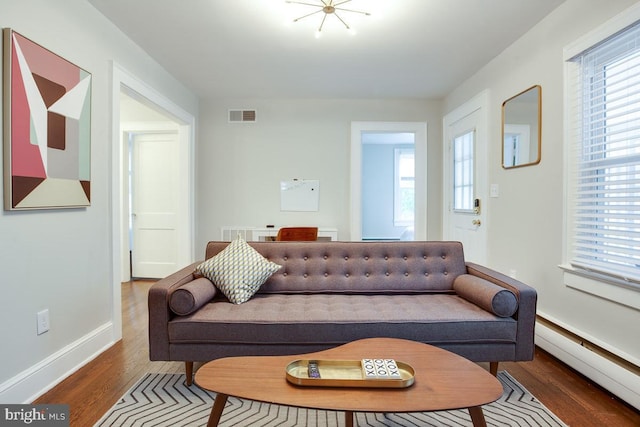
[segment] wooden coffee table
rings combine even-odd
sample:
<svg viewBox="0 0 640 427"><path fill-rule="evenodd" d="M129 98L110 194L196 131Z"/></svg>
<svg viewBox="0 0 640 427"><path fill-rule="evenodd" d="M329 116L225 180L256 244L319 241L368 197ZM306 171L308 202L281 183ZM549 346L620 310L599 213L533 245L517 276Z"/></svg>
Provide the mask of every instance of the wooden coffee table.
<svg viewBox="0 0 640 427"><path fill-rule="evenodd" d="M196 372L195 381L198 386L217 393L207 426L217 426L225 406L228 396L281 405L345 412L346 427L353 427L353 412L393 413L438 411L467 408L475 427L486 426L481 406L496 400L503 394L502 385L494 376L476 364L460 356L433 346L411 341L391 338L374 338L355 341L332 349L301 355L232 357L219 359L206 363ZM407 363L413 367L415 372L415 383L409 387L393 389L373 388L309 387L293 385L286 380L286 366L296 359L343 360L360 360L364 358L388 358Z"/></svg>

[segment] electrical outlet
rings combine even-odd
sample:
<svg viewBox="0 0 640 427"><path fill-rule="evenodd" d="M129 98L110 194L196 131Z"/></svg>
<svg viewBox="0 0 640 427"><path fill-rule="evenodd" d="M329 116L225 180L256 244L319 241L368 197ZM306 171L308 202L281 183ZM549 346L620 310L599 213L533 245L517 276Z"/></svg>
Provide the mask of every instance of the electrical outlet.
<svg viewBox="0 0 640 427"><path fill-rule="evenodd" d="M49 310L45 309L37 313L37 334L40 335L50 330Z"/></svg>

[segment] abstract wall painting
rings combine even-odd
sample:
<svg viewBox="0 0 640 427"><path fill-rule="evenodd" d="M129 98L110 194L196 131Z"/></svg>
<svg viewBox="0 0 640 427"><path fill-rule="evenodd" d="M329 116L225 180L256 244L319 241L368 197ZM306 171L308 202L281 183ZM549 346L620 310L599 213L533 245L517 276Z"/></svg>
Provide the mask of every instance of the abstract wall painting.
<svg viewBox="0 0 640 427"><path fill-rule="evenodd" d="M4 206L6 210L47 209L82 207L90 206L91 130L91 74L30 40L11 29L3 29L4 53L4 108Z"/></svg>

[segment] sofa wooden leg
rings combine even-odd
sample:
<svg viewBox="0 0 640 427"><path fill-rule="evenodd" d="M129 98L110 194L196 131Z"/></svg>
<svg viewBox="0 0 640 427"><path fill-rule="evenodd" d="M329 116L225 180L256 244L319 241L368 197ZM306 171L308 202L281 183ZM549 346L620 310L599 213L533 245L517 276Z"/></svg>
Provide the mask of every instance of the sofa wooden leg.
<svg viewBox="0 0 640 427"><path fill-rule="evenodd" d="M489 370L490 372L493 376L497 376L499 362L490 362Z"/></svg>
<svg viewBox="0 0 640 427"><path fill-rule="evenodd" d="M186 384L187 386L191 386L193 381L193 362L191 361L186 361L185 363L186 377Z"/></svg>

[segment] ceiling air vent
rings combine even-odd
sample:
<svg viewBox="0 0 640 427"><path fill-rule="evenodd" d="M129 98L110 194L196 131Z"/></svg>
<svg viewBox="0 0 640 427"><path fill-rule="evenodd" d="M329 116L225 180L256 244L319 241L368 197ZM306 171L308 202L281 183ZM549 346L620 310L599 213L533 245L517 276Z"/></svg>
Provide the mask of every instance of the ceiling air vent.
<svg viewBox="0 0 640 427"><path fill-rule="evenodd" d="M237 123L242 122L256 122L256 110L229 110L229 122Z"/></svg>

